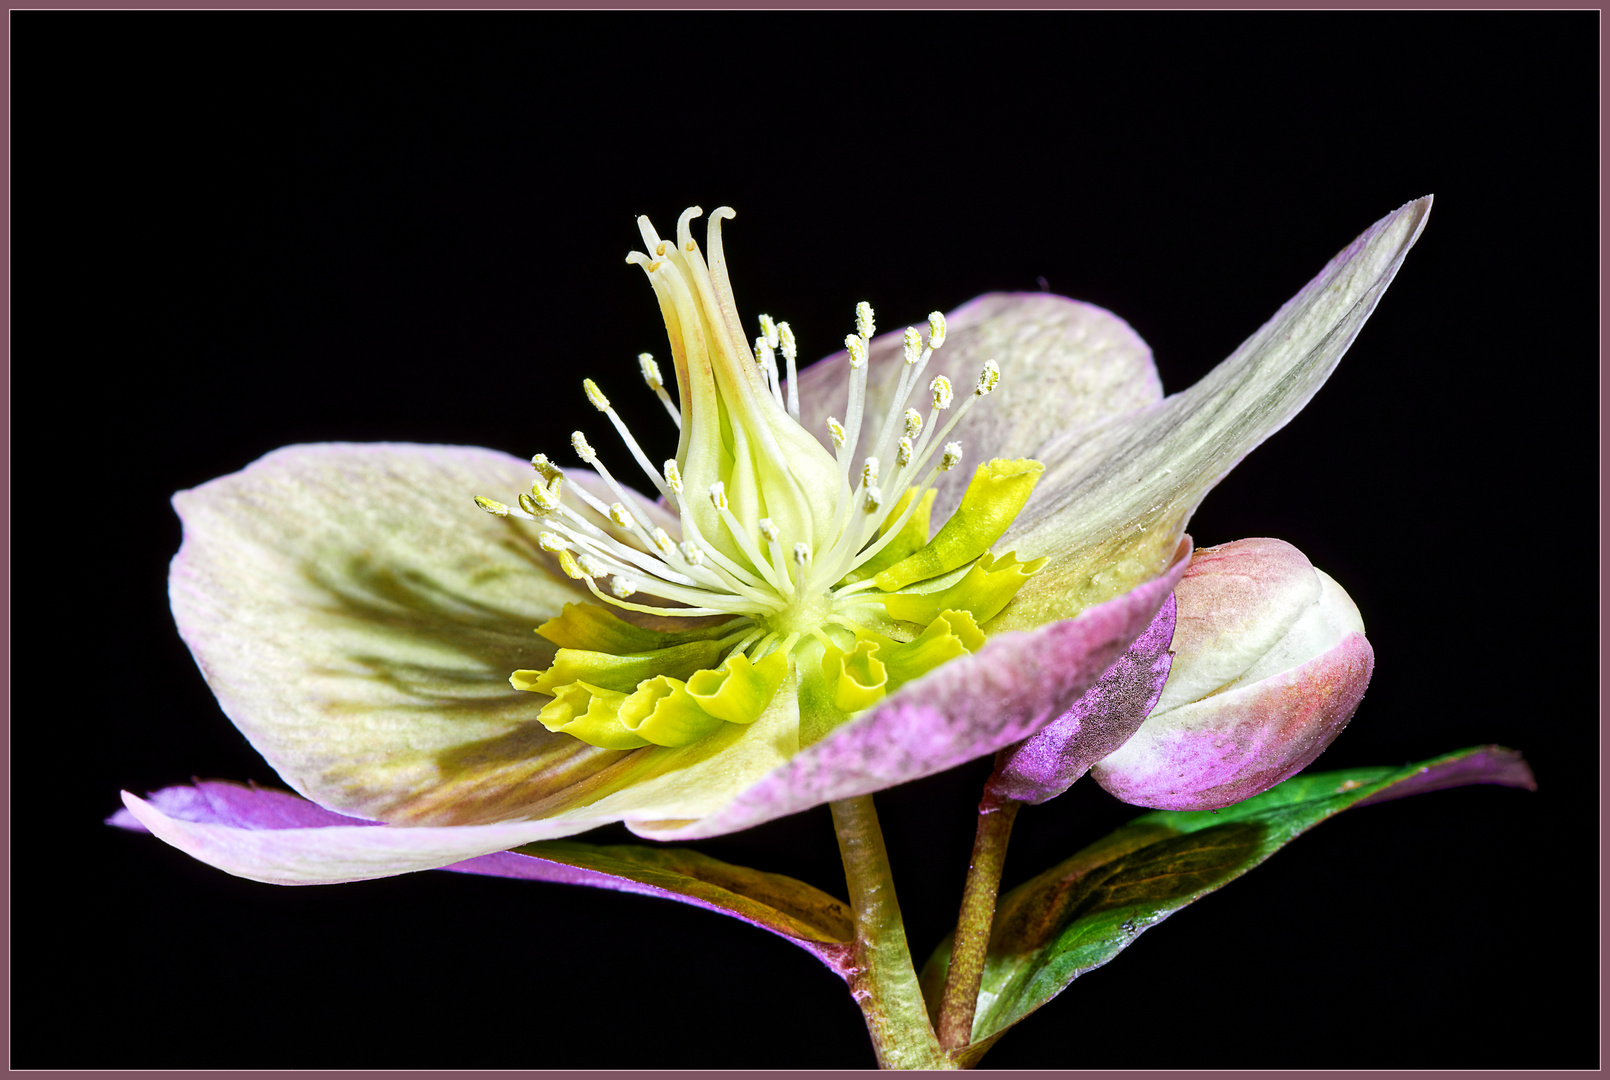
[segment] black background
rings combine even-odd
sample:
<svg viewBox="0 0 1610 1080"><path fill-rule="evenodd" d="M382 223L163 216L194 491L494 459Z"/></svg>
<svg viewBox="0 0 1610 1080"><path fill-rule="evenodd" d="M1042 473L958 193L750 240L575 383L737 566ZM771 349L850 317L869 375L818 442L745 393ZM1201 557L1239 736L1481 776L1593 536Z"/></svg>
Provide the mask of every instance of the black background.
<svg viewBox="0 0 1610 1080"><path fill-rule="evenodd" d="M1347 359L1312 404L1211 494L1190 528L1200 546L1261 534L1289 539L1350 590L1378 655L1369 698L1318 767L1396 764L1491 740L1525 750L1541 789L1465 788L1345 814L1151 933L1009 1034L984 1061L991 1067L1594 1066L1597 1062L1596 347L1597 15L1559 14L199 15L13 14L15 569L12 865L12 1065L20 1067L866 1066L873 1060L859 1014L835 977L790 944L718 915L638 896L440 873L334 887L280 889L228 877L150 839L101 826L122 787L143 792L199 776L277 781L214 705L166 612L165 565L181 538L166 498L292 441L389 439L553 452L588 410L577 383L587 372L629 388L638 350L665 351L656 308L639 270L623 264L641 211L669 231L684 205L736 207L725 234L740 311L790 319L810 359L831 351L865 298L891 328L993 289L1050 289L1110 307L1150 341L1166 390L1186 388L1254 330L1355 234L1408 199L1437 193L1427 231ZM983 763L878 796L903 907L919 963L954 919ZM1021 815L1006 870L1010 886L1136 813L1082 783L1059 801ZM844 893L829 820L824 808L699 847ZM671 437L651 398L618 390L651 440Z"/></svg>

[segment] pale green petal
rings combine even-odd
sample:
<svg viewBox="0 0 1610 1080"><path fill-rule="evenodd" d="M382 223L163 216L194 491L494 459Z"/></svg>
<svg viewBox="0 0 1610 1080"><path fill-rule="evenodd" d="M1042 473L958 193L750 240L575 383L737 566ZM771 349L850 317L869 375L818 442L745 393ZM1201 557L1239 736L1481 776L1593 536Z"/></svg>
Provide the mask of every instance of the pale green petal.
<svg viewBox="0 0 1610 1080"><path fill-rule="evenodd" d="M405 824L474 824L537 816L541 800L622 757L546 731L536 717L548 698L509 687L510 671L548 665L555 647L533 632L567 603L592 597L556 571L528 525L477 510L476 493L509 502L536 477L528 462L479 448L393 444L326 444L283 448L238 472L174 496L186 533L170 572L170 596L178 627L224 710L289 785L320 804L354 816Z"/></svg>
<svg viewBox="0 0 1610 1080"><path fill-rule="evenodd" d="M986 361L996 359L1003 375L995 391L970 409L949 438L961 441L968 462L1033 455L1030 451L1058 433L1085 427L1158 401L1163 395L1148 346L1123 320L1096 306L1044 293L993 293L978 297L947 314L946 343L934 353L909 404L926 417L932 403L927 388L934 376L942 374L952 381L959 401L971 392ZM826 440L826 417L845 418L848 355L838 351L800 374L801 424L820 439ZM862 453L866 451L905 367L902 358L902 328L885 321L892 331L872 339L869 352L866 422L862 430ZM972 475L971 467L940 474L934 522L943 522L957 505ZM879 312L885 320L896 314ZM912 324L923 327L920 315Z"/></svg>
<svg viewBox="0 0 1610 1080"><path fill-rule="evenodd" d="M1054 556L986 630L1025 629L1068 616L1155 576L1172 555L1187 522L1204 496L1242 457L1290 420L1323 384L1372 311L1423 228L1431 203L1429 196L1405 206L1368 229L1231 356L1189 390L1093 429L1070 432L1037 447L1010 450L1043 460L1047 468L1027 508L997 546L1015 549L1021 557Z"/></svg>

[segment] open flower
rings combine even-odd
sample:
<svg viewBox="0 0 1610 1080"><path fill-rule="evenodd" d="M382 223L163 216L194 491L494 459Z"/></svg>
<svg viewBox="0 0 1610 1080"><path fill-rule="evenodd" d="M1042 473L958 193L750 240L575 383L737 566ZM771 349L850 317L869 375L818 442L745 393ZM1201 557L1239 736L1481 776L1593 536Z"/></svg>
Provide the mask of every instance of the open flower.
<svg viewBox="0 0 1610 1080"><path fill-rule="evenodd" d="M1336 366L1418 236L1431 201L1424 198L1374 224L1229 358L1189 391L1164 399L1147 347L1121 320L1095 307L1048 295L988 294L919 328L876 337L871 308L862 304L844 351L799 374L789 328L762 316L751 348L727 285L717 210L701 253L685 212L670 240L640 219L646 251L630 256L647 274L668 325L676 400L651 356L639 370L680 427L676 454L657 465L591 379L583 387L644 477L647 497L617 477L586 433L538 433L545 442L567 438L585 469L565 469L541 453L529 463L484 449L399 444L291 446L174 499L186 532L169 581L177 626L226 712L289 785L324 808L386 825L252 829L184 820L126 793L129 811L157 836L233 874L286 884L352 880L430 868L615 821L654 839L712 836L940 771L1023 740L1065 712L1150 624L1187 566L1186 523L1203 496L1239 459L1298 412Z"/></svg>

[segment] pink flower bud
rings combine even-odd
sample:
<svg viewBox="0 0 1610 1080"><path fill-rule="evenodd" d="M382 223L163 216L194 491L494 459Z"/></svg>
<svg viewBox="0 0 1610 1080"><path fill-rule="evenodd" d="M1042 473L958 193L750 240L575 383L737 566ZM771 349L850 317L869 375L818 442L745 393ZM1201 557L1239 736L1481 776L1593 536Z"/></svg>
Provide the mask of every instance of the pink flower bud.
<svg viewBox="0 0 1610 1080"><path fill-rule="evenodd" d="M1270 788L1308 766L1340 732L1358 706L1373 670L1373 656L1358 611L1342 589L1293 546L1274 539L1250 539L1198 551L1175 592L1177 611L1171 672L1158 703L1132 739L1093 767L1090 774L1107 792L1130 804L1168 810L1203 810L1230 806Z"/></svg>

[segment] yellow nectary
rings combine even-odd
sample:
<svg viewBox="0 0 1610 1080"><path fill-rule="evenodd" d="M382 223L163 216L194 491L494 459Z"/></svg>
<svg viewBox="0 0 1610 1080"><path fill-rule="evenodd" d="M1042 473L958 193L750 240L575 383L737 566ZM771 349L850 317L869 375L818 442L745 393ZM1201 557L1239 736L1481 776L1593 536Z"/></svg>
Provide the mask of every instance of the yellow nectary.
<svg viewBox="0 0 1610 1080"><path fill-rule="evenodd" d="M647 251L629 255L653 286L668 330L679 395L674 405L651 355L638 357L643 377L680 426L677 454L657 470L592 379L583 382L588 398L611 422L655 489L680 518L680 537L656 527L640 496L614 479L582 432L573 433L572 446L618 498L610 504L571 484L544 454L532 459L539 476L517 509L481 496L475 501L488 512L539 522L541 546L606 604L628 611L689 620L690 629L670 634L638 627L595 605L571 605L537 632L560 647L549 669L515 671L510 684L554 698L540 715L544 725L602 747L681 746L704 738L726 723L749 724L765 710L795 664L801 674L797 692L847 715L984 641L977 625L994 616L1044 560L1025 563L989 551L1026 502L1043 467L1032 460L993 460L979 466L956 512L929 538L935 477L960 463L962 446L944 439L970 405L994 389L1001 372L987 362L971 395L952 411L956 391L943 375L928 383L929 412L906 407L945 331L943 315L930 314L928 341L913 327L904 332L904 368L889 409L881 416L865 416L868 349L875 325L869 304L857 305L856 332L845 339L852 374L844 420L828 420L833 454L798 423L796 344L790 327L761 315L752 348L745 342L725 270L719 223L734 213L720 207L708 221L708 264L690 233L694 207L680 217L674 242L661 239L645 217L638 220ZM641 604L637 593L666 603Z"/></svg>

